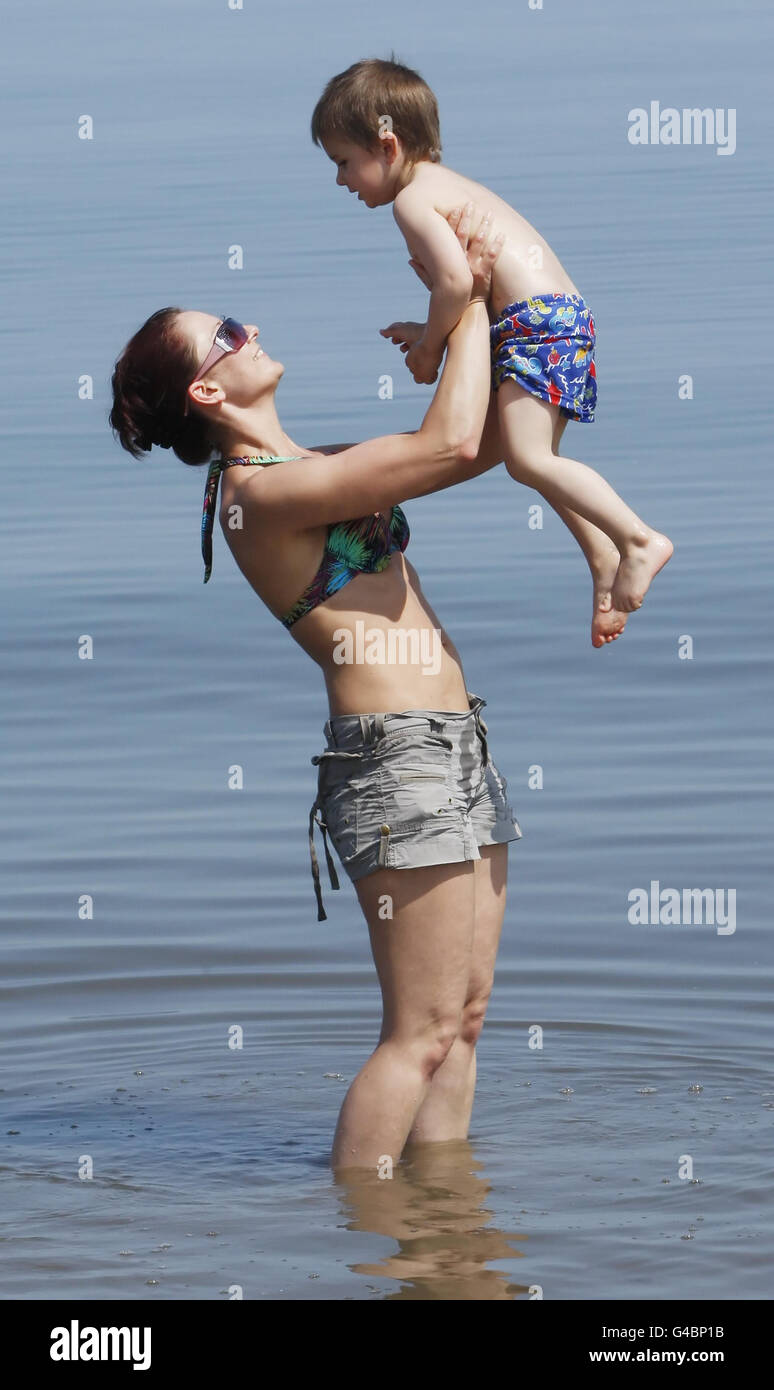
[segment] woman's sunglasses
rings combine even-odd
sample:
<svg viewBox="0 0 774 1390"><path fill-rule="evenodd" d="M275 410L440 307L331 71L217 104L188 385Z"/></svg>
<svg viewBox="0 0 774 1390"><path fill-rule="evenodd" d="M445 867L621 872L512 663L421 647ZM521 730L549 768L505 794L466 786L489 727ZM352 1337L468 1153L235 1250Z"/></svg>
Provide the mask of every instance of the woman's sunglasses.
<svg viewBox="0 0 774 1390"><path fill-rule="evenodd" d="M227 317L222 320L217 330L212 347L197 371L189 385L198 380L224 355L238 351L247 343L249 335L243 325L234 319ZM189 407L189 398L186 393L183 415L187 415Z"/></svg>

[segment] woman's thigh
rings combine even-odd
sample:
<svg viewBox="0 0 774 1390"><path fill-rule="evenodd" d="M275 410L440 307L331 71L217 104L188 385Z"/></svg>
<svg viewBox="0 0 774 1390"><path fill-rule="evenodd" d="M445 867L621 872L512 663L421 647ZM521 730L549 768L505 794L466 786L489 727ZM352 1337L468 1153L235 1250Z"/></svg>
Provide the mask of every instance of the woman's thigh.
<svg viewBox="0 0 774 1390"><path fill-rule="evenodd" d="M408 869L382 868L357 881L355 888L369 927L371 946L383 999L382 1040L387 1036L411 1038L435 1029L446 1031L458 1028L469 989L476 915L476 860Z"/></svg>
<svg viewBox="0 0 774 1390"><path fill-rule="evenodd" d="M504 843L480 847L481 860L475 861L475 905L473 937L466 1003L485 1002L491 990L506 904L508 859L508 845Z"/></svg>

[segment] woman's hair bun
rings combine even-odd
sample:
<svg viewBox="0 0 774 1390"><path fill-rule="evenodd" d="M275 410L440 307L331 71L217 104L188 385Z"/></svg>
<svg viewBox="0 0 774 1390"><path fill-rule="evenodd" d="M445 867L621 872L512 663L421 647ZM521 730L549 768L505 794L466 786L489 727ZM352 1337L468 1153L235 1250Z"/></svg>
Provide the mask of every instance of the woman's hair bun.
<svg viewBox="0 0 774 1390"><path fill-rule="evenodd" d="M136 458L150 451L154 445L173 450L182 461L194 465L205 463L212 457L214 446L207 423L195 412L183 415L187 388L198 366L194 345L188 342L176 328L176 321L182 310L173 306L155 311L131 339L116 362L112 378L113 405L109 417L110 425L123 448Z"/></svg>

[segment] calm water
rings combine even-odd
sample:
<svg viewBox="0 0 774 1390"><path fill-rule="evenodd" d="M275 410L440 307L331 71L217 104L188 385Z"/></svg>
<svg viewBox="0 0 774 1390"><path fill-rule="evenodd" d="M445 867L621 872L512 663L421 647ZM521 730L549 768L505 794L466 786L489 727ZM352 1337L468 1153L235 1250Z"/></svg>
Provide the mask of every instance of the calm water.
<svg viewBox="0 0 774 1390"><path fill-rule="evenodd" d="M2 1056L1 1287L4 1298L226 1299L237 1285L246 1299L517 1299L538 1285L547 1299L771 1297L772 1040L770 636L770 212L765 172L770 140L769 6L716 1L511 5L485 25L445 4L255 4L233 13L224 0L137 0L130 6L45 1L7 13L2 79L6 114L2 435L5 464L1 563L5 578ZM258 321L268 351L287 365L279 406L290 432L309 445L415 428L429 399L376 330L395 317L422 317L425 298L387 208L371 213L334 186L333 168L308 139L308 116L326 78L358 57L392 50L421 70L439 94L446 160L511 200L546 234L593 307L599 330L600 411L594 427L569 429L564 448L598 467L644 517L674 537L677 554L619 643L598 653L589 644L590 589L581 556L553 512L530 531L526 508L538 499L498 470L453 492L409 503L412 560L464 659L468 687L486 696L491 741L525 835L510 851L510 893L494 994L479 1051L479 1083L469 1143L428 1152L389 1182L334 1185L326 1158L343 1092L378 1038L379 996L364 924L347 878L317 924L305 833L326 704L309 662L248 589L216 533L214 582L202 588L198 536L203 474L158 451L138 465L114 445L105 425L111 364L130 333L158 306L179 304ZM738 149L629 145L627 113L650 104L736 108ZM657 880L663 887L737 890L736 932L695 925L629 925L628 894ZM395 373L394 401L376 399L381 373ZM226 790L230 764L244 766L244 791ZM94 140L76 138L80 115L93 116ZM93 894L94 920L78 919L80 895ZM94 660L77 659L80 635L92 635ZM243 246L244 270L227 269L231 245ZM693 377L693 400L677 399L680 375ZM82 375L94 377L94 400L77 398ZM228 1049L231 1026L244 1028L244 1048ZM527 786L532 765L543 767L543 790ZM93 1181L78 1180L83 1154L92 1157ZM695 1182L679 1176L682 1156L691 1155Z"/></svg>

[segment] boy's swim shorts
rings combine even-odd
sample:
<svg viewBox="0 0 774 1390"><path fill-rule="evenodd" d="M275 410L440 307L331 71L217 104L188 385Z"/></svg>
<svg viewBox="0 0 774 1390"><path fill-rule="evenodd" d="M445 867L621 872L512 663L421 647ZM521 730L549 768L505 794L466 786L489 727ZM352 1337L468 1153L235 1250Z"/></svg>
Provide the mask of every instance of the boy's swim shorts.
<svg viewBox="0 0 774 1390"><path fill-rule="evenodd" d="M580 296L553 292L507 305L490 329L492 364L492 387L495 391L505 380L512 379L531 393L559 407L563 415L582 422L593 422L597 396L596 368L593 360L596 339L594 320L588 307Z"/></svg>

